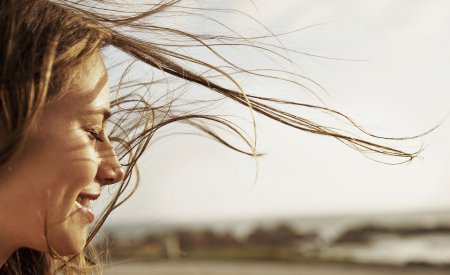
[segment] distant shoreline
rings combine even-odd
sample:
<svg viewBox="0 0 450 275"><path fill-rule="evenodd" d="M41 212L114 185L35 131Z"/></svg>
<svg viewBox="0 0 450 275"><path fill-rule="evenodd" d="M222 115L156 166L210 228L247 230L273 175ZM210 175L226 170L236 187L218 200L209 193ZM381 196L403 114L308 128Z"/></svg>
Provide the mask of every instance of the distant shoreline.
<svg viewBox="0 0 450 275"><path fill-rule="evenodd" d="M320 263L266 262L250 262L210 261L180 260L182 261L163 261L147 262L127 260L128 261L117 262L105 267L105 275L117 275L121 274L134 275L195 275L221 275L225 274L230 275L296 275L300 274L315 275L402 275L406 274L411 275L446 275L450 273L450 267L412 266L402 267L396 266L365 264L331 263L324 262Z"/></svg>

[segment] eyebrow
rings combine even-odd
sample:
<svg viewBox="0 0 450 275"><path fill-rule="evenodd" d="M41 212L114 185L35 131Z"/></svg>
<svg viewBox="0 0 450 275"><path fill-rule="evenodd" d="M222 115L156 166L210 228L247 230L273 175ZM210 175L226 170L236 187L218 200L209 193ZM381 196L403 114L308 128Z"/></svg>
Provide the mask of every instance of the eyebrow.
<svg viewBox="0 0 450 275"><path fill-rule="evenodd" d="M112 115L111 111L109 109L105 108L101 108L97 110L88 111L86 114L91 116L96 115L102 115L103 117L103 123L107 121Z"/></svg>

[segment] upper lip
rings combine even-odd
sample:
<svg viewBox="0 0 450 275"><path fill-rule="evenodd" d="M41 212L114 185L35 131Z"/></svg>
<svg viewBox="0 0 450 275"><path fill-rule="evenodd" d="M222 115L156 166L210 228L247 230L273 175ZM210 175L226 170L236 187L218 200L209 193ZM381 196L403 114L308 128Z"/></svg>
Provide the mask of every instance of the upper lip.
<svg viewBox="0 0 450 275"><path fill-rule="evenodd" d="M77 196L81 197L86 198L90 200L94 200L98 199L98 198L100 195L100 193L88 192L82 192Z"/></svg>

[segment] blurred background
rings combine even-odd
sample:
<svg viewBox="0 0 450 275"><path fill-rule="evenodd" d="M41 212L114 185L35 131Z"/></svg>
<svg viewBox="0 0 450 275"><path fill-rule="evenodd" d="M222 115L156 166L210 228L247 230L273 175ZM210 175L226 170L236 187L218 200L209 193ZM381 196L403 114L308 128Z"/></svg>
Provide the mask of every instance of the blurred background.
<svg viewBox="0 0 450 275"><path fill-rule="evenodd" d="M257 160L235 152L212 140L197 135L167 134L172 132L187 131L183 126L172 125L151 147L141 161L141 183L138 190L124 205L113 212L100 235L107 236L113 264L106 274L228 274L390 274L448 274L450 265L450 124L445 118L450 110L450 2L410 0L352 1L313 0L249 1L228 0L224 1L194 1L189 3L219 9L235 9L247 13L251 18L238 13L211 13L206 14L247 35L270 34L253 20L258 21L276 34L302 29L279 37L281 45L300 52L283 52L297 64L279 64L272 60L250 55L248 51L220 48L221 53L249 67L272 68L275 63L285 70L292 70L314 81L304 81L328 106L349 115L371 133L388 136L413 136L442 123L439 128L422 139L394 144L399 148L412 151L422 146L425 150L413 162L400 165L389 165L375 161L333 139L300 132L257 116L258 150L267 154ZM241 82L248 93L278 96L304 102L318 104L317 98L306 90L293 92L289 84L243 78ZM221 30L211 20L187 17L171 23L181 28L201 32ZM249 111L224 102L215 110L231 116L252 133ZM104 53L113 60L120 54L111 49ZM111 70L112 82L121 75Z"/></svg>

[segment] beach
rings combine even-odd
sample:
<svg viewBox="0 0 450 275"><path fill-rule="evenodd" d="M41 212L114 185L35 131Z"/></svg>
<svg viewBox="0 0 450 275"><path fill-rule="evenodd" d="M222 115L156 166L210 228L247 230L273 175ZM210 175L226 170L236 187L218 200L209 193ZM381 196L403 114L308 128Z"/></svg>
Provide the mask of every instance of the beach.
<svg viewBox="0 0 450 275"><path fill-rule="evenodd" d="M185 261L179 262L163 261L161 262L119 262L105 268L105 275L121 275L125 274L130 275L303 275L398 275L402 274L415 275L446 275L450 274L450 269L427 267L396 267L384 266L362 265L324 263L281 263L259 262L221 262L199 261Z"/></svg>

